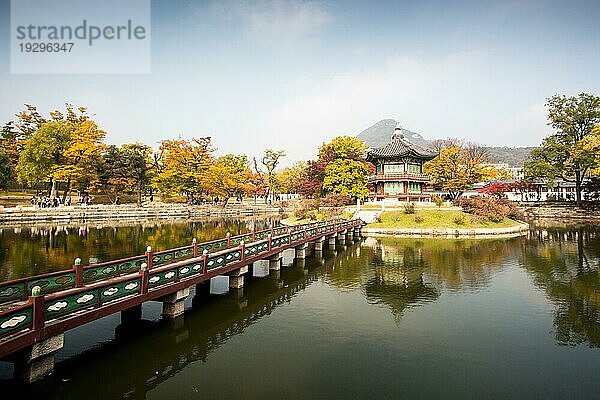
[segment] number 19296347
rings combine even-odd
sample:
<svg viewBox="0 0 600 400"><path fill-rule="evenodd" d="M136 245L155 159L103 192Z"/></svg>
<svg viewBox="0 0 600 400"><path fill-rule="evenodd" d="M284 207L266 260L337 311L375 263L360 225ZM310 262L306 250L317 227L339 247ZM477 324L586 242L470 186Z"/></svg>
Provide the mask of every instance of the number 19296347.
<svg viewBox="0 0 600 400"><path fill-rule="evenodd" d="M59 53L63 52L66 53L70 53L73 47L74 43L39 43L35 42L31 43L27 42L25 43L19 43L20 52L33 53L50 53L54 52Z"/></svg>

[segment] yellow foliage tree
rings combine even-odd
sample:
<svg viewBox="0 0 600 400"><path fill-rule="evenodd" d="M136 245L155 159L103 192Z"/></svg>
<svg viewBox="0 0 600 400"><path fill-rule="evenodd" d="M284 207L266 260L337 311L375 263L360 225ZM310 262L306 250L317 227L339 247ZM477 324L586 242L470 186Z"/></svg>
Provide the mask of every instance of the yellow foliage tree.
<svg viewBox="0 0 600 400"><path fill-rule="evenodd" d="M451 199L455 199L462 195L463 192L471 188L474 183L488 179L491 175L495 174L495 169L483 164L485 154L474 147L464 147L454 144L446 148L442 148L438 156L432 160L423 165L423 172L432 176L432 183L439 186L444 190L448 191Z"/></svg>

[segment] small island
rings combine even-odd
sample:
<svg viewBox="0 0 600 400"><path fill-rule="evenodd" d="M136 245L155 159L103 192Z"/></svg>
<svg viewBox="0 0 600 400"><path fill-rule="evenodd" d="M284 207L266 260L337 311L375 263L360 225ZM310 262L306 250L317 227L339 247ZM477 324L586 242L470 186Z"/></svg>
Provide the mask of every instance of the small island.
<svg viewBox="0 0 600 400"><path fill-rule="evenodd" d="M518 236L527 232L529 228L529 224L505 217L499 220L493 220L484 216L467 213L459 209L425 209L409 210L390 210L382 212L373 223L368 224L363 230L364 234L378 236L382 235L401 236L409 236L444 237L448 238L459 237L481 238L493 236Z"/></svg>

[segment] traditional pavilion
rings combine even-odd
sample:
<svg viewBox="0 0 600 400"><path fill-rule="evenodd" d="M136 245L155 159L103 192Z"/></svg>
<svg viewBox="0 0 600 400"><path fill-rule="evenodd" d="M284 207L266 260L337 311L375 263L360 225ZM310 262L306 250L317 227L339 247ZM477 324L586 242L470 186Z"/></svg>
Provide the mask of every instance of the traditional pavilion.
<svg viewBox="0 0 600 400"><path fill-rule="evenodd" d="M390 198L402 201L430 201L430 194L424 193L423 189L429 181L430 177L423 173L423 163L436 157L437 153L422 146L412 143L405 138L402 132L402 129L398 123L394 131L390 142L378 148L368 151L367 160L374 164L376 169L375 174L370 177L369 182L374 190L370 195L370 199L381 200Z"/></svg>

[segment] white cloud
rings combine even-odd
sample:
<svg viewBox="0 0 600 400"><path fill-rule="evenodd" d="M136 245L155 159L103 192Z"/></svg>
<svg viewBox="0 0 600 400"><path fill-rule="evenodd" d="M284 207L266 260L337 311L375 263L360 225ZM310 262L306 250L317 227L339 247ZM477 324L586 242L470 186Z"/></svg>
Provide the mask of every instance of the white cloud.
<svg viewBox="0 0 600 400"><path fill-rule="evenodd" d="M384 118L397 119L405 128L421 133L426 139L460 137L487 145L535 146L546 133L544 105L527 103L532 100L515 97L515 88L522 84L519 79L495 67L489 54L480 52L460 52L435 60L428 60L412 56L393 56L366 69L350 69L342 73L319 79L298 77L299 84L289 83L289 98L268 113L258 128L257 143L269 143L268 147L288 150L285 165L297 160L316 158L317 146L339 134L353 135Z"/></svg>
<svg viewBox="0 0 600 400"><path fill-rule="evenodd" d="M245 32L257 39L271 43L278 43L283 44L305 38L321 28L333 22L334 18L324 7L322 3L314 1L290 0L259 0L250 2L228 1L216 1L210 4L209 11L214 16L232 21L241 26Z"/></svg>

